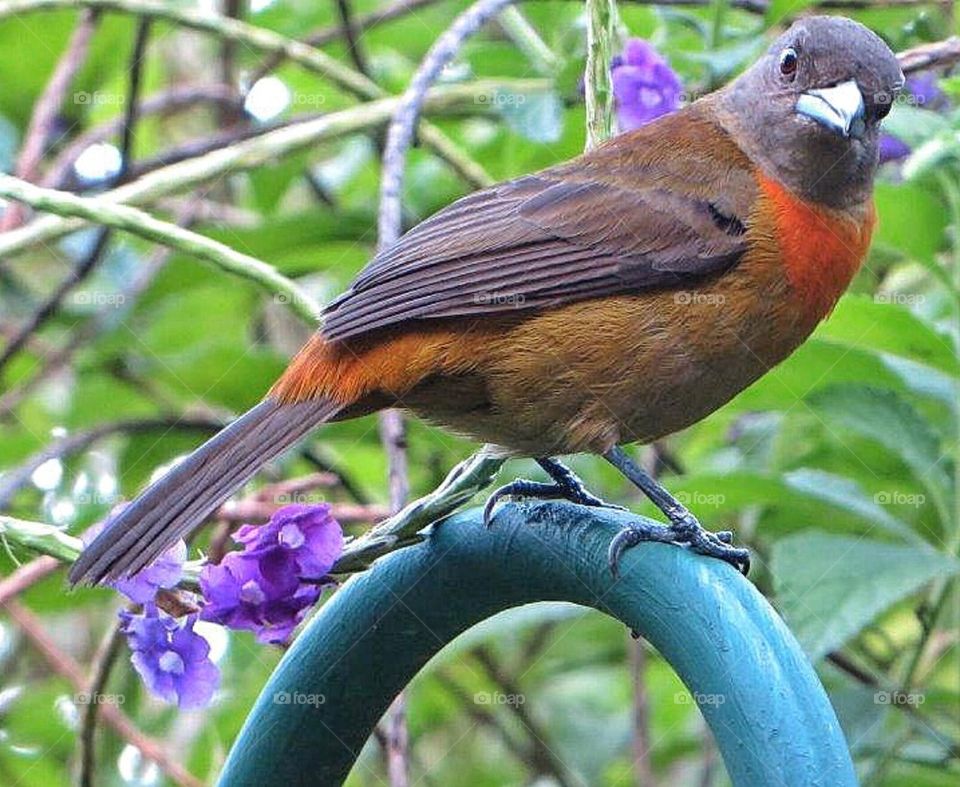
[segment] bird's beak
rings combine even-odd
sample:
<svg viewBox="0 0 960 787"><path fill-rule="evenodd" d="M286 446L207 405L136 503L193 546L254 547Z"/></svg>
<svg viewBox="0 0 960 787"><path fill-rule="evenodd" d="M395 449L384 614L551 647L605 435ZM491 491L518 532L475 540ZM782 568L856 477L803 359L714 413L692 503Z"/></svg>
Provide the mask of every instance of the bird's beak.
<svg viewBox="0 0 960 787"><path fill-rule="evenodd" d="M832 87L804 92L797 100L796 111L800 114L810 117L827 128L845 137L860 137L864 129L863 119L865 111L863 97L855 81L849 80Z"/></svg>

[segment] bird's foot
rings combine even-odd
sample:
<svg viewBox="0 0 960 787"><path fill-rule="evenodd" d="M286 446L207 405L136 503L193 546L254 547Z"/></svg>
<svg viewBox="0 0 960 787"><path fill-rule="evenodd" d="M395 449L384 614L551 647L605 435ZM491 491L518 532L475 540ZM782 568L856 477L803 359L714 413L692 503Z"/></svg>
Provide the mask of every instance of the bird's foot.
<svg viewBox="0 0 960 787"><path fill-rule="evenodd" d="M620 531L611 541L608 552L609 567L614 576L619 576L619 561L624 551L645 541L651 541L687 546L696 553L728 562L745 575L750 571L750 555L747 549L732 546L733 534L729 531L712 532L704 529L693 515L685 511L681 516L675 518L670 525L660 525L644 522L632 524Z"/></svg>
<svg viewBox="0 0 960 787"><path fill-rule="evenodd" d="M553 479L552 483L539 482L523 479L518 479L499 488L492 493L484 506L483 517L484 524L488 527L492 524L493 511L498 502L509 499L564 499L580 505L621 509L622 507L607 503L587 490L582 481L566 466L554 459L539 459L538 462Z"/></svg>

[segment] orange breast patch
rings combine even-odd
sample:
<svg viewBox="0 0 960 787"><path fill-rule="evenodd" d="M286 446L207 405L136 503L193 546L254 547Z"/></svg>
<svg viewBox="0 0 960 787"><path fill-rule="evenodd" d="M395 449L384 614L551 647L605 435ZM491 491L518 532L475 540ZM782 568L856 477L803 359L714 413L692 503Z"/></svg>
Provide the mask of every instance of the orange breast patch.
<svg viewBox="0 0 960 787"><path fill-rule="evenodd" d="M873 202L866 206L862 220L858 220L849 213L807 203L773 180L760 173L758 182L773 215L777 237L786 273L792 288L818 321L829 313L856 273L868 250L876 218Z"/></svg>

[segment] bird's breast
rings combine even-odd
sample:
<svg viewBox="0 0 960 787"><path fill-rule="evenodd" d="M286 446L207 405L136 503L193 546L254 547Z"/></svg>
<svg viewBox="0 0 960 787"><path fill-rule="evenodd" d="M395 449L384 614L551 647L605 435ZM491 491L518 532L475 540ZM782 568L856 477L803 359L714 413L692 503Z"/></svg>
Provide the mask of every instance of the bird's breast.
<svg viewBox="0 0 960 787"><path fill-rule="evenodd" d="M757 178L761 194L758 207L761 220L776 241L784 272L799 303L815 325L827 315L850 283L866 256L876 219L873 203L869 201L851 210L839 211L805 201L774 180L760 173Z"/></svg>

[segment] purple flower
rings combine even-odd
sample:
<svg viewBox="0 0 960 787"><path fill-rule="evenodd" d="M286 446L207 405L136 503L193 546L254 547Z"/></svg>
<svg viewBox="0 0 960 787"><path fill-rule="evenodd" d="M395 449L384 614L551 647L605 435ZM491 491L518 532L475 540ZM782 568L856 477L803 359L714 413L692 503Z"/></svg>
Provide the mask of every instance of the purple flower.
<svg viewBox="0 0 960 787"><path fill-rule="evenodd" d="M930 72L925 72L907 79L904 88L904 95L910 97L917 107L934 110L945 105L945 98L943 92L939 89L936 76ZM880 135L879 156L879 164L904 159L911 153L911 148L907 143L887 132Z"/></svg>
<svg viewBox="0 0 960 787"><path fill-rule="evenodd" d="M905 82L904 89L905 93L909 93L914 98L917 105L928 108L938 103L944 96L938 85L937 76L931 72L925 72L908 78Z"/></svg>
<svg viewBox="0 0 960 787"><path fill-rule="evenodd" d="M226 555L219 565L208 565L203 568L200 579L201 589L207 602L201 613L201 618L234 628L254 631L261 642L281 643L287 640L295 627L319 598L323 585L322 581L342 551L343 539L341 527L330 514L329 506L290 505L278 510L267 524L259 527L244 525L232 537L244 550Z"/></svg>
<svg viewBox="0 0 960 787"><path fill-rule="evenodd" d="M302 584L293 570L294 564L272 560L267 575L261 571L261 562L242 553L230 553L219 564L205 566L201 574L201 587L207 603L201 611L201 618L235 629L254 631L261 642L278 644L286 642L293 630L319 598L322 589L320 585Z"/></svg>
<svg viewBox="0 0 960 787"><path fill-rule="evenodd" d="M187 544L181 539L147 566L132 576L119 579L112 583L113 587L136 603L145 604L152 602L159 590L174 588L180 580L187 555Z"/></svg>
<svg viewBox="0 0 960 787"><path fill-rule="evenodd" d="M203 707L208 704L219 683L220 672L209 658L210 646L204 638L193 630L197 616L188 616L183 626L175 619L158 610L153 604L147 604L143 615L120 611L121 629L126 635L132 652L132 663L151 693L184 709Z"/></svg>
<svg viewBox="0 0 960 787"><path fill-rule="evenodd" d="M611 64L612 83L617 106L618 125L621 131L629 131L640 127L663 115L676 111L680 107L682 86L678 77L665 60L646 40L633 38L628 40L622 55L615 58Z"/></svg>
<svg viewBox="0 0 960 787"><path fill-rule="evenodd" d="M911 153L911 148L904 142L890 134L884 133L880 135L879 146L879 163L883 164L887 162L899 160L907 157Z"/></svg>
<svg viewBox="0 0 960 787"><path fill-rule="evenodd" d="M236 542L244 545L244 554L259 558L281 553L296 564L298 577L312 579L320 579L328 572L343 550L343 538L340 526L330 513L330 506L326 504L314 505L293 504L278 509L267 524L260 526L243 525L233 536Z"/></svg>

